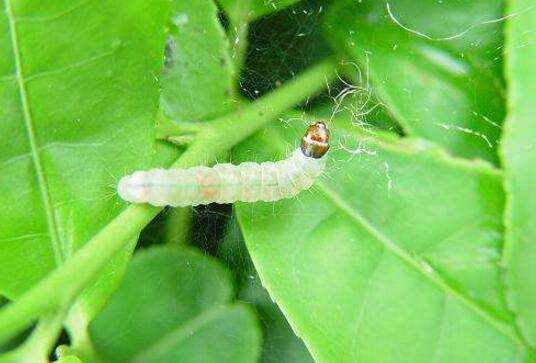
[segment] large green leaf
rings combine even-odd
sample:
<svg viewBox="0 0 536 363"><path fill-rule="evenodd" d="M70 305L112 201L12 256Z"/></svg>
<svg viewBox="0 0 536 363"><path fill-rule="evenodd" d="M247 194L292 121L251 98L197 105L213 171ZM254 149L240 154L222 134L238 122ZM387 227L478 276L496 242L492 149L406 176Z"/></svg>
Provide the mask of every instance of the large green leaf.
<svg viewBox="0 0 536 363"><path fill-rule="evenodd" d="M275 203L239 204L236 209L248 248L263 283L318 362L399 362L402 356L406 362L521 362L527 360L527 350L517 335L503 299L497 262L501 245L503 197L498 172L482 164L449 158L437 148L421 141L360 133L357 128L338 124L335 129L334 150L328 154L328 170L312 191L303 192L298 198ZM281 130L266 132L243 145L237 157L253 159L251 149L261 150L256 160L275 159L301 136L304 126L285 132L286 142L281 138Z"/></svg>
<svg viewBox="0 0 536 363"><path fill-rule="evenodd" d="M166 0L148 2L143 0L105 1L78 1L60 0L46 3L20 0L6 0L0 14L0 120L0 134L5 137L0 152L1 183L0 200L3 206L0 212L0 293L12 300L65 260L123 209L113 196L117 178L127 172L147 166L152 155L154 140L154 117L158 103L158 81L162 60L164 33L168 4ZM105 278L99 284L100 292L91 296L103 296L102 291L110 291L115 286L124 264L117 262L125 256L120 256ZM82 308L91 316L103 302L103 298L87 302Z"/></svg>
<svg viewBox="0 0 536 363"><path fill-rule="evenodd" d="M229 45L222 27L217 16L217 8L212 0L199 0L193 1L173 0L169 37L167 42L166 65L163 73L161 103L162 111L166 116L176 120L196 121L218 116L231 110L236 104L232 99L234 88L234 73L229 52Z"/></svg>
<svg viewBox="0 0 536 363"><path fill-rule="evenodd" d="M97 349L109 362L199 362L238 363L255 362L260 349L260 334L255 316L245 305L231 303L233 289L229 272L213 260L192 249L175 249L167 247L158 247L136 254L122 284L103 311L96 318L89 328Z"/></svg>
<svg viewBox="0 0 536 363"><path fill-rule="evenodd" d="M373 88L406 133L424 138L440 144L453 154L470 158L482 158L493 162L497 160L496 149L504 110L500 69L500 23L476 25L501 17L502 0L465 2L457 1L450 2L397 0L389 2L392 16L404 26L434 38L455 37L449 41L433 41L404 29L388 16L386 2L378 0L361 2L350 0L341 0L333 7L326 19L325 28L330 39L337 49L343 50L361 67L363 86Z"/></svg>
<svg viewBox="0 0 536 363"><path fill-rule="evenodd" d="M505 186L508 193L508 203L505 219L507 228L506 233L505 263L508 270L507 289L510 305L517 316L517 323L523 335L532 346L536 348L536 197L534 191L536 179L536 154L534 150L536 135L534 94L536 90L536 45L530 31L536 22L536 12L532 1L524 0L512 1L508 11L517 14L508 20L506 43L506 75L509 82L509 113L503 137L503 146L502 150L505 169Z"/></svg>

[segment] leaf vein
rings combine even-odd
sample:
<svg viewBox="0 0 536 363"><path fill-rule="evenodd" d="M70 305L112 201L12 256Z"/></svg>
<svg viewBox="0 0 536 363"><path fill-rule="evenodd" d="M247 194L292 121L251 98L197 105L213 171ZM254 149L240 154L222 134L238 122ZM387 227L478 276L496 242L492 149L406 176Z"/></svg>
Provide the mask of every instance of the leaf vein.
<svg viewBox="0 0 536 363"><path fill-rule="evenodd" d="M10 33L13 53L15 62L16 75L24 118L25 126L35 169L39 188L44 206L48 228L54 253L56 264L60 264L64 259L64 255L61 247L56 219L52 205L51 197L37 143L34 125L30 108L30 104L25 82L16 24L16 18L11 5L10 0L4 0L5 8L5 12L8 19L8 28Z"/></svg>
<svg viewBox="0 0 536 363"><path fill-rule="evenodd" d="M71 63L65 66L59 68L46 71L39 72L31 75L28 75L25 80L25 83L28 83L36 79L46 77L52 75L60 74L70 70L78 68L111 55L115 54L115 49L110 51L109 51L89 57L85 59Z"/></svg>
<svg viewBox="0 0 536 363"><path fill-rule="evenodd" d="M24 22L40 21L44 22L59 19L77 10L87 4L93 0L83 0L69 8L55 14L44 16L34 16L20 17L15 20L19 23Z"/></svg>

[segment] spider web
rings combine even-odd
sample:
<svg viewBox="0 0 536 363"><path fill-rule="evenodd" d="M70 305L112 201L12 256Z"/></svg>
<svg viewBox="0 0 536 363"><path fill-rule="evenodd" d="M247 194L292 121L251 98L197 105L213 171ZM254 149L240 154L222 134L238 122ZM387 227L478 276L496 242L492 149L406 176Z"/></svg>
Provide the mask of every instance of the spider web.
<svg viewBox="0 0 536 363"><path fill-rule="evenodd" d="M248 31L246 56L239 78L239 87L244 97L254 100L275 89L315 63L333 54L322 33L322 18L331 1L310 0L271 14L251 23ZM286 320L263 288L252 264L230 205L211 205L194 208L192 216L192 228L185 238L208 254L217 257L227 265L235 274L238 299L255 306L263 331L263 362L281 362L289 359L293 362L314 362L301 341L294 335ZM337 80L331 84L319 95L307 100L297 107L298 114L306 114L325 119L344 118L370 135L373 140L378 130L389 131L404 137L403 129L391 117L388 107L379 98L374 87L374 80L370 79L370 62L375 62L373 56L361 65L350 59L342 60ZM375 152L366 141L342 143L333 147L346 151L350 157L375 157ZM142 245L154 244L164 224L174 222L165 218L167 210L147 228L142 237ZM393 21L407 32L433 38L422 31L414 30L399 18L393 6L388 9ZM383 170L376 171L384 174L388 193L397 182L391 178L389 164L385 162ZM467 35L470 30L450 35L454 41ZM469 133L482 137L477 131L467 128L454 131ZM281 121L290 123L295 117L282 116ZM498 56L494 61L499 65L502 60ZM444 132L453 132L448 127ZM306 124L305 115L301 120ZM495 49L499 55L501 49ZM383 6L385 2L378 0Z"/></svg>

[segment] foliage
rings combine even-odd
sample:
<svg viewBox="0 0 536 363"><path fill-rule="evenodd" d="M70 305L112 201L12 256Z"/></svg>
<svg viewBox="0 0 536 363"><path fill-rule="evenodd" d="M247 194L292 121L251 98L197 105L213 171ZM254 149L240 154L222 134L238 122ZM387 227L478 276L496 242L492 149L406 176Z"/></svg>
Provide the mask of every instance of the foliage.
<svg viewBox="0 0 536 363"><path fill-rule="evenodd" d="M0 16L0 134L5 136L0 151L0 298L0 362L222 362L536 362L536 272L534 172L535 107L531 97L536 83L536 47L530 37L536 20L536 10L529 0L511 0L505 10L502 1L357 1L171 0L68 1L38 2L5 0ZM305 124L321 117L334 131L327 171L312 188L293 199L269 203L241 203L212 212L214 207L171 211L144 205L127 205L114 194L118 178L133 171L159 166L186 167L230 159L234 162L283 159L297 143Z"/></svg>
<svg viewBox="0 0 536 363"><path fill-rule="evenodd" d="M231 278L229 272L207 257L187 248L155 247L136 254L122 284L101 314L91 324L91 334L97 350L110 362L123 362L127 361L154 362L186 361L193 362L255 362L258 353L260 336L255 316L251 309L243 304L228 304L233 294Z"/></svg>

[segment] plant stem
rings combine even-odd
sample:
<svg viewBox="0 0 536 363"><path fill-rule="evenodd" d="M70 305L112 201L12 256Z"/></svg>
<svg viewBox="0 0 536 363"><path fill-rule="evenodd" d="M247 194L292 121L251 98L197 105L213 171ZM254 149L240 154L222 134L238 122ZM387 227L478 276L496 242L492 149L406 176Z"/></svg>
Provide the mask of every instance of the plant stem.
<svg viewBox="0 0 536 363"><path fill-rule="evenodd" d="M128 207L101 230L69 259L19 298L16 302L10 304L0 310L0 342L8 339L27 327L38 317L54 311L66 309L81 291L94 281L109 261L115 255L159 213L162 208L138 204L133 204ZM211 122L212 126L198 136L192 144L173 165L173 167L186 167L212 163L215 158L249 136L277 116L320 89L334 76L335 64L330 60L314 66L276 90L238 112L221 118Z"/></svg>
<svg viewBox="0 0 536 363"><path fill-rule="evenodd" d="M63 320L66 314L63 310L43 316L40 320L29 338L20 348L20 358L30 362L48 362L48 356L50 351L54 346L61 330Z"/></svg>
<svg viewBox="0 0 536 363"><path fill-rule="evenodd" d="M241 70L246 57L246 53L248 46L248 40L247 38L249 27L250 18L246 15L244 16L240 16L234 21L232 23L227 33L227 37L231 40L232 46L231 57L233 60L235 70ZM241 5L239 2L236 3Z"/></svg>
<svg viewBox="0 0 536 363"><path fill-rule="evenodd" d="M187 122L183 121L179 122L174 121L163 115L162 111L160 110L157 115L156 120L156 138L158 139L167 140L171 136L195 135L196 134L203 131L206 127L205 123L197 122Z"/></svg>
<svg viewBox="0 0 536 363"><path fill-rule="evenodd" d="M251 135L268 122L279 116L282 112L291 108L298 102L312 95L310 91L317 90L331 80L334 74L335 65L331 62L324 62L308 70L294 80L288 82L275 91L267 95L255 102L232 114L211 121L211 127L204 133L200 137L199 141L205 145L210 145L210 155L220 155L229 150L234 146Z"/></svg>
<svg viewBox="0 0 536 363"><path fill-rule="evenodd" d="M246 56L246 52L248 48L248 37L249 23L253 20L250 16L252 12L252 0L243 0L229 3L224 9L229 19L229 25L227 29L227 37L230 41L231 47L231 57L233 61L234 68L237 73L241 70ZM237 88L236 93L240 92ZM238 87L238 82L235 83Z"/></svg>
<svg viewBox="0 0 536 363"><path fill-rule="evenodd" d="M190 238L190 234L188 233L192 224L193 214L193 207L184 207L182 208L173 208L167 211L167 215L164 216L165 220L163 241L162 242L171 246L183 246L187 244Z"/></svg>

